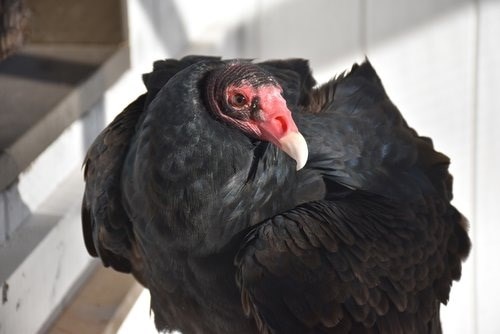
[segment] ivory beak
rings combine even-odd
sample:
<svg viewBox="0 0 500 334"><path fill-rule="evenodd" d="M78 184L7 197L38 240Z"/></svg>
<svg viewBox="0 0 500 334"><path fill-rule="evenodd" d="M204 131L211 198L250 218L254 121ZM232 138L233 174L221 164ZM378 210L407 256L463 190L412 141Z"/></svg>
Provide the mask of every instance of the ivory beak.
<svg viewBox="0 0 500 334"><path fill-rule="evenodd" d="M298 171L304 167L308 159L308 149L307 144L303 136L298 132L290 132L278 140L280 148L292 158L296 161L296 170Z"/></svg>

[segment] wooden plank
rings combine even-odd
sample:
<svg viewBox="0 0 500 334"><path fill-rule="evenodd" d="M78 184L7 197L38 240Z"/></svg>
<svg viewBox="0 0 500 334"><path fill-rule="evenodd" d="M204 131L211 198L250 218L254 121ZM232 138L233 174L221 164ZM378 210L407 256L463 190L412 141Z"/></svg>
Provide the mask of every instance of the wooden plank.
<svg viewBox="0 0 500 334"><path fill-rule="evenodd" d="M62 313L47 333L52 334L83 333L104 334L108 334L116 333L125 319L140 294L144 288L134 279L132 275L119 273L111 269L100 266L76 294L70 304L64 309Z"/></svg>

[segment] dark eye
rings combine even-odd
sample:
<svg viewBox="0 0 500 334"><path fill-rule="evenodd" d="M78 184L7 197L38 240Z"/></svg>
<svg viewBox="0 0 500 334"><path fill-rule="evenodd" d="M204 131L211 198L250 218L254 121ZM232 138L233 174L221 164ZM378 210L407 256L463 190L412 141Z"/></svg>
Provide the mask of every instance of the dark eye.
<svg viewBox="0 0 500 334"><path fill-rule="evenodd" d="M246 105L247 103L247 99L243 94L239 93L235 93L235 94L230 96L228 101L231 106L235 107L240 108Z"/></svg>

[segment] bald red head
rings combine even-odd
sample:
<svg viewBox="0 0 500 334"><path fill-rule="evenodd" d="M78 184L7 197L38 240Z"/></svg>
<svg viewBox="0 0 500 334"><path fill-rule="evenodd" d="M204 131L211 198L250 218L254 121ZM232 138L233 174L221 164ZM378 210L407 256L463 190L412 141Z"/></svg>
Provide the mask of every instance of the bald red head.
<svg viewBox="0 0 500 334"><path fill-rule="evenodd" d="M308 152L306 143L303 137L299 132L291 113L282 94L282 89L275 79L270 74L254 64L235 62L227 65L223 68L215 71L211 75L208 81L208 96L211 112L220 120L239 129L249 136L265 141L271 142L293 158L297 163L297 169L302 168L307 161Z"/></svg>

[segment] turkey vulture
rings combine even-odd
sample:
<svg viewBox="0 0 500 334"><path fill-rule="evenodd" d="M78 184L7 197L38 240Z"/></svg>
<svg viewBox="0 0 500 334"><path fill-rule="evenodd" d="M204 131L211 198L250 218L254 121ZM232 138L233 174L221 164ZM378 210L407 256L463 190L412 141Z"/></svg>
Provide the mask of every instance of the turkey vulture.
<svg viewBox="0 0 500 334"><path fill-rule="evenodd" d="M170 59L156 62L152 72L143 76L147 92L129 105L97 138L85 156L85 191L82 208L83 233L88 252L116 270L133 274L150 292L156 327L160 330L178 330L185 333L440 333L439 305L448 301L452 281L460 279L462 263L470 249L466 220L452 204L452 178L448 171L449 158L434 150L432 141L411 129L387 96L381 82L368 59L323 85L317 87L306 59L275 60L257 63L247 60L224 60L216 57L190 56L177 60Z"/></svg>

